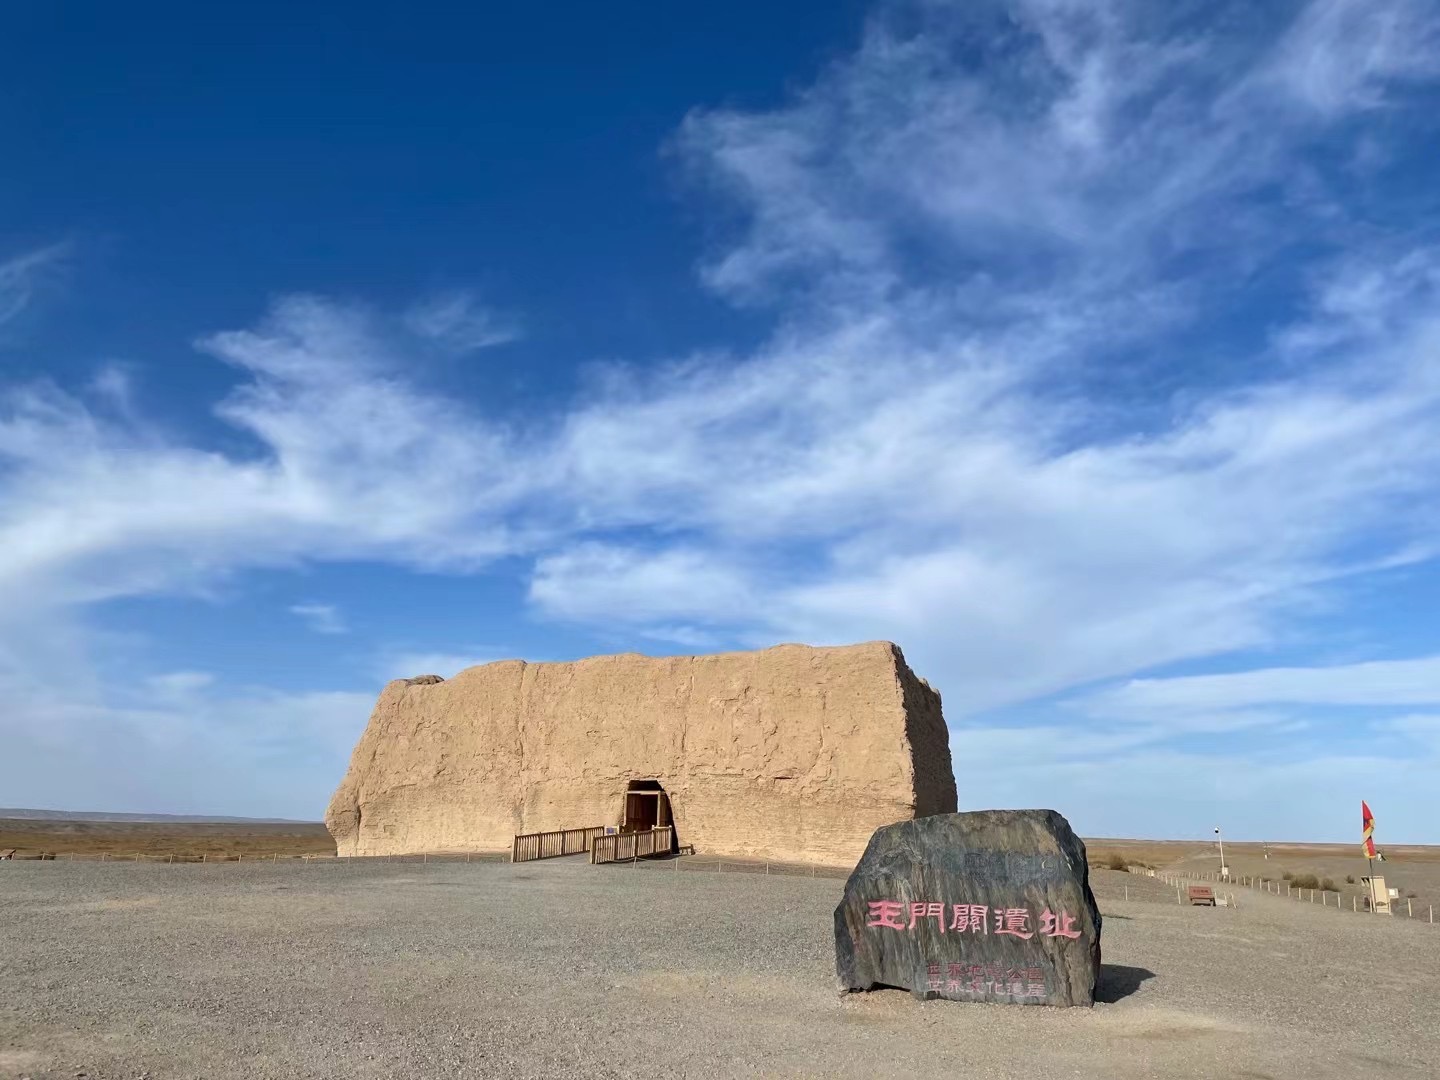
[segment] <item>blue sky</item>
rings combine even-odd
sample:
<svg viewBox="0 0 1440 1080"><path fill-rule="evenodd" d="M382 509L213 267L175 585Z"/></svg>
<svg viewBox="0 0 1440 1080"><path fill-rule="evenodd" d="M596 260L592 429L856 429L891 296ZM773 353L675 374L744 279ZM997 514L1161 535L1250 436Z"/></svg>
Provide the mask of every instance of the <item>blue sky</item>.
<svg viewBox="0 0 1440 1080"><path fill-rule="evenodd" d="M0 805L317 817L385 680L505 657L547 660L626 650L656 654L890 638L943 694L962 807L1051 805L1087 834L1352 840L1362 796L1375 808L1380 840L1440 842L1440 565L1440 141L1440 7L1415 0L1313 0L1309 4L929 3L444 9L249 5L229 15L191 6L35 5L8 15L0 77Z"/></svg>

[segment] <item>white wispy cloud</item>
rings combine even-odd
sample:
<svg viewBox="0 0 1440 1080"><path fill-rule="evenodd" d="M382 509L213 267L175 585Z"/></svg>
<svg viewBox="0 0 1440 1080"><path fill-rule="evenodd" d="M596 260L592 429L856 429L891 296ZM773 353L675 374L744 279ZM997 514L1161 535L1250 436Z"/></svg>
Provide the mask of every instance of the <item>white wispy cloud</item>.
<svg viewBox="0 0 1440 1080"><path fill-rule="evenodd" d="M1217 710L1281 704L1331 706L1440 704L1440 657L1432 656L1403 660L1383 660L1319 667L1278 667L1223 674L1132 680L1089 698L1092 709L1120 715L1139 713L1152 717L1166 710Z"/></svg>
<svg viewBox="0 0 1440 1080"><path fill-rule="evenodd" d="M65 264L71 253L71 244L62 242L0 260L0 326L16 317L30 305L40 285Z"/></svg>
<svg viewBox="0 0 1440 1080"><path fill-rule="evenodd" d="M530 586L530 600L550 614L577 620L618 618L632 625L652 625L676 617L698 616L733 623L750 621L757 604L748 575L727 567L714 551L674 549L644 552L607 545L587 543L538 560Z"/></svg>
<svg viewBox="0 0 1440 1080"><path fill-rule="evenodd" d="M292 606L287 610L303 619L314 632L322 634L341 634L348 633L348 627L338 608L333 604L311 603L301 603Z"/></svg>
<svg viewBox="0 0 1440 1080"><path fill-rule="evenodd" d="M170 672L137 682L97 678L83 654L71 654L65 666L16 668L0 663L0 691L9 705L0 717L0 736L7 750L0 758L0 785L18 805L275 816L319 820L334 776L343 764L373 706L373 692L283 692L262 688L226 686L203 672ZM50 626L34 628L48 637Z"/></svg>
<svg viewBox="0 0 1440 1080"><path fill-rule="evenodd" d="M1440 11L1424 0L1404 0L1376 5L1362 0L1319 0L1306 6L1279 44L1269 67L1261 73L1305 105L1324 115L1376 109L1391 101L1396 85L1435 77L1440 71Z"/></svg>
<svg viewBox="0 0 1440 1080"><path fill-rule="evenodd" d="M470 352L514 341L521 336L521 328L516 320L482 304L473 293L461 290L435 295L413 305L405 314L404 323L414 334L459 352Z"/></svg>
<svg viewBox="0 0 1440 1080"><path fill-rule="evenodd" d="M0 396L0 451L5 496L0 501L0 545L8 555L0 569L0 589L43 593L51 604L82 603L129 595L188 590L237 568L290 565L304 558L389 557L415 565L472 567L518 546L502 514L531 483L505 433L396 377L394 360L370 334L365 314L303 297L283 302L267 322L255 330L214 335L202 347L244 372L246 380L216 408L220 417L257 439L264 452L252 458L229 457L168 442L154 428L94 413L78 398L45 381L15 386Z"/></svg>
<svg viewBox="0 0 1440 1080"><path fill-rule="evenodd" d="M1440 713L1416 713L1391 718L1378 722L1375 726L1378 731L1396 734L1406 738L1420 748L1420 754L1414 756L1414 760L1431 760L1440 766Z"/></svg>
<svg viewBox="0 0 1440 1080"><path fill-rule="evenodd" d="M948 365L888 324L823 338L740 365L689 367L582 408L569 422L562 454L577 471L565 493L590 522L612 528L647 525L687 536L679 545L660 535L629 546L582 541L539 562L531 595L552 612L579 618L728 624L763 639L841 640L891 637L907 643L924 670L941 673L955 707L980 709L1173 660L1267 642L1282 620L1325 582L1396 560L1423 557L1431 517L1420 494L1434 489L1440 450L1427 435L1440 410L1430 358L1440 346L1433 304L1391 310L1387 342L1368 341L1330 367L1199 398L1155 428L1080 438L1077 431L1107 427L1106 405L1049 401L1042 389L963 351ZM1374 549L1363 563L1350 557L1357 542ZM796 544L805 553L798 563L783 557Z"/></svg>
<svg viewBox="0 0 1440 1080"><path fill-rule="evenodd" d="M164 673L148 677L144 682L159 695L167 698L184 696L211 686L215 680L211 673L198 671L179 671Z"/></svg>

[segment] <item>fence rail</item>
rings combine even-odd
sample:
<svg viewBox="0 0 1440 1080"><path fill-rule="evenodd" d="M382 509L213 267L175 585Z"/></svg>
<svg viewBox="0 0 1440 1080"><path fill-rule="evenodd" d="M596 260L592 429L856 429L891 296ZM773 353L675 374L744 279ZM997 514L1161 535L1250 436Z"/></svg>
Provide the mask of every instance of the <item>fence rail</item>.
<svg viewBox="0 0 1440 1080"><path fill-rule="evenodd" d="M1262 875L1231 875L1227 877L1213 872L1172 870L1149 872L1154 876L1177 889L1177 904L1181 887L1197 880L1222 882L1253 893L1264 893L1300 902L1315 904L1318 896L1320 905L1342 911L1344 895L1337 889L1295 887L1285 878L1278 879ZM1413 902L1414 898L1403 898L1403 916L1406 920L1423 921L1431 925L1436 924L1434 903L1426 904L1423 909ZM1351 913L1372 914L1367 903L1363 907L1358 896L1351 894ZM1401 899L1391 898L1391 916L1401 916ZM1230 903L1234 904L1234 893L1230 893Z"/></svg>
<svg viewBox="0 0 1440 1080"><path fill-rule="evenodd" d="M515 835L512 849L512 862L521 862L584 853L592 850L591 843L604 835L604 826L596 826L554 831Z"/></svg>
<svg viewBox="0 0 1440 1080"><path fill-rule="evenodd" d="M660 854L669 854L673 849L673 827L663 826L648 831L603 835L596 837L590 850L590 863L595 864L637 859Z"/></svg>

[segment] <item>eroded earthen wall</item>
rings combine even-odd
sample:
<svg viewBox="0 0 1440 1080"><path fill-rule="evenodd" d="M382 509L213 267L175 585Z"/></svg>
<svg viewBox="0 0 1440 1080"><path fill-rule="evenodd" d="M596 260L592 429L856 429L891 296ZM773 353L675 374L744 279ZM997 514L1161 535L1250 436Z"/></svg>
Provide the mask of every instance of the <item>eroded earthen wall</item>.
<svg viewBox="0 0 1440 1080"><path fill-rule="evenodd" d="M858 858L875 827L905 818L955 810L956 795L939 696L909 671L897 647L879 642L830 649L790 645L754 652L667 658L620 655L563 663L508 661L471 668L446 681L397 680L385 687L326 816L341 855L508 849L515 833L618 823L629 780L658 779L670 797L679 840L703 853L846 864Z"/></svg>

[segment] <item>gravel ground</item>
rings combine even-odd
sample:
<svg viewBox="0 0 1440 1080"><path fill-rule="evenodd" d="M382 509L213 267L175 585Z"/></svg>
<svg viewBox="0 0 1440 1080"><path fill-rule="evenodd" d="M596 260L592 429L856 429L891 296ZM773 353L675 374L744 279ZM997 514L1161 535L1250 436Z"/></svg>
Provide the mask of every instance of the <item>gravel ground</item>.
<svg viewBox="0 0 1440 1080"><path fill-rule="evenodd" d="M1105 915L1103 1002L1092 1011L918 1002L897 990L841 997L834 988L831 918L840 882L782 875L683 873L558 861L524 864L126 865L58 862L0 863L0 1077L139 1078L634 1076L657 1069L676 1076L1289 1077L1351 1078L1381 1067L1387 1077L1440 1077L1440 929L1247 896L1238 910L1181 907L1156 883L1097 870L1094 883Z"/></svg>

